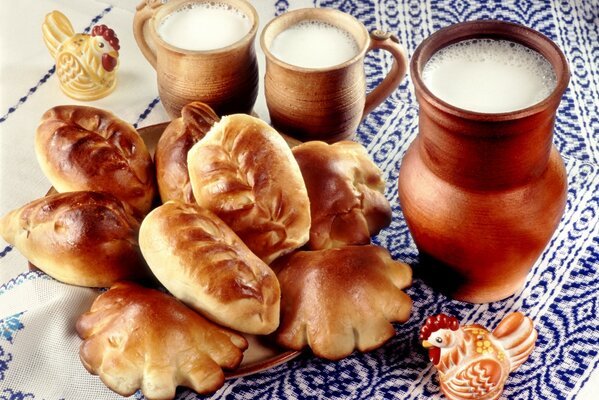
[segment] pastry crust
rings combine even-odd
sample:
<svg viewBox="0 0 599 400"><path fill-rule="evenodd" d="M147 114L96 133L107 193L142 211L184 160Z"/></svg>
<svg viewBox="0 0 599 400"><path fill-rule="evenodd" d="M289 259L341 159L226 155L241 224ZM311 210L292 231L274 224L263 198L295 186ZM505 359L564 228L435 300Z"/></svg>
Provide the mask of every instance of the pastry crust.
<svg viewBox="0 0 599 400"><path fill-rule="evenodd" d="M49 110L43 115L35 137L35 151L41 168L55 189L59 192L79 191L83 190L104 191L114 195L131 206L140 217L149 211L156 192L154 168L150 155L143 141L133 126L123 121L110 112L91 107L74 106L58 106Z"/></svg>
<svg viewBox="0 0 599 400"><path fill-rule="evenodd" d="M161 283L175 296L194 309L213 321L241 332L256 334L268 334L275 330L279 323L280 299L280 287L274 272L247 248L237 235L221 220L211 212L194 204L170 201L152 211L142 222L139 239L142 252L152 271Z"/></svg>
<svg viewBox="0 0 599 400"><path fill-rule="evenodd" d="M191 147L205 136L212 126L220 119L208 105L200 102L192 102L182 108L180 117L172 121L166 128L159 140L156 147L155 158L157 181L161 199L163 203L172 200L195 203L189 176L187 162L187 155Z"/></svg>
<svg viewBox="0 0 599 400"><path fill-rule="evenodd" d="M390 205L384 194L385 186L381 171L370 158L362 144L349 141L342 141L330 145L320 141L311 141L296 146L292 150L301 170L310 200L312 222L308 247L312 249L323 249L348 245L369 244L371 237L390 224L392 215Z"/></svg>
<svg viewBox="0 0 599 400"><path fill-rule="evenodd" d="M276 260L273 265L281 286L281 323L274 335L280 346L296 350L309 346L316 356L336 360L346 357L356 349L360 351L370 351L380 346L396 333L391 322L404 322L409 318L412 301L402 290L411 284L412 272L408 265L392 260L387 250L373 245L344 247L315 251L299 251Z"/></svg>
<svg viewBox="0 0 599 400"><path fill-rule="evenodd" d="M211 323L168 294L127 282L119 282L98 297L87 312L78 319L76 329L83 341L79 353L82 364L91 373L99 376L110 389L123 396L130 396L140 388L147 399L173 399L178 385L186 386L202 394L215 392L224 384L224 374L222 368L233 369L239 366L248 343L243 336Z"/></svg>
<svg viewBox="0 0 599 400"><path fill-rule="evenodd" d="M75 285L94 287L106 287L121 279L131 279L144 278L150 275L139 249L137 238L139 227L139 221L133 217L130 208L109 193L83 191L53 194L31 202L5 215L0 221L0 232L5 240L13 245L35 266L60 281Z"/></svg>
<svg viewBox="0 0 599 400"><path fill-rule="evenodd" d="M188 167L194 195L198 204L212 211L228 224L231 228L257 256L267 263L305 244L309 238L310 218L310 209L308 195L298 166L285 140L278 132L261 120L244 114L237 114L224 117L188 152Z"/></svg>

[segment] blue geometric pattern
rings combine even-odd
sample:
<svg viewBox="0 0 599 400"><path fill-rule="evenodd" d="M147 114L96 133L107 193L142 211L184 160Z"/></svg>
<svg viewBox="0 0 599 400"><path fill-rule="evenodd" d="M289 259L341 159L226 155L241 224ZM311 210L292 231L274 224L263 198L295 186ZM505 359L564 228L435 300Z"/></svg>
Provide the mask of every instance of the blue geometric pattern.
<svg viewBox="0 0 599 400"><path fill-rule="evenodd" d="M12 354L4 350L2 340L6 341L12 345L16 334L16 333L24 328L21 318L24 312L22 312L0 320L0 384L4 379L9 368L9 364L14 358ZM5 388L0 393L0 400L4 399L9 400L34 399L34 395L30 393L24 393Z"/></svg>
<svg viewBox="0 0 599 400"><path fill-rule="evenodd" d="M1 258L8 254L13 248L13 247L9 245L10 246L6 246L3 250L0 251L0 258Z"/></svg>
<svg viewBox="0 0 599 400"><path fill-rule="evenodd" d="M13 344L16 333L25 328L21 320L23 312L21 312L3 319L0 319L0 383L4 380L9 367L10 362L13 361L13 354L8 352L4 347L9 347L3 342L8 342L9 344ZM33 399L35 395L28 393L24 393L5 388L0 393L0 400L6 399L8 400ZM0 295L5 289L6 285L0 287Z"/></svg>
<svg viewBox="0 0 599 400"><path fill-rule="evenodd" d="M465 323L476 322L493 329L508 312L520 310L534 320L539 333L536 350L519 369L510 375L502 399L576 399L582 387L599 365L599 112L599 1L559 0L438 0L322 0L313 2L317 6L335 8L352 14L370 30L379 29L395 33L411 56L420 42L436 30L461 21L480 19L499 19L523 24L541 32L556 42L564 52L571 68L571 81L559 107L555 127L554 142L564 159L568 175L568 196L565 213L553 238L531 271L521 292L505 300L487 304L470 304L452 300L434 291L417 278L407 292L414 302L411 318L404 324L395 324L397 335L379 349L365 354L357 353L336 363L316 358L307 351L297 358L263 373L227 381L222 389L209 398L216 399L383 399L394 398L408 400L437 398L440 394L437 376L418 340L418 330L427 316L443 312L454 315ZM409 75L397 91L365 119L359 128L357 139L365 145L373 159L383 171L387 183L386 194L393 207L393 222L374 239L376 243L388 248L394 258L409 263L418 276L418 254L398 204L397 180L403 156L418 131L418 107ZM20 314L0 320L0 399L35 399L33 394L2 387L2 381L9 372L13 356L11 346L24 326ZM380 82L391 65L392 58L382 50L367 54L365 66L369 91ZM0 123L4 122L17 108L23 105L54 72L51 68L8 110L1 110ZM40 272L28 272L0 286L0 297L31 280L52 279ZM161 99L152 97L143 102L135 126L139 126L159 103ZM274 16L287 11L294 1L272 0ZM176 398L187 400L205 398L180 388ZM10 245L0 249L0 260L14 249ZM109 7L93 19L92 25L113 9ZM132 398L141 400L145 397L139 391Z"/></svg>
<svg viewBox="0 0 599 400"><path fill-rule="evenodd" d="M8 371L9 364L13 357L11 353L6 352L2 346L0 346L0 382L4 380L7 369Z"/></svg>
<svg viewBox="0 0 599 400"><path fill-rule="evenodd" d="M7 389L3 389L0 393L0 400L30 400L35 399L35 396L31 393L25 393L6 388Z"/></svg>
<svg viewBox="0 0 599 400"><path fill-rule="evenodd" d="M21 274L13 279L0 286L0 296L29 280L41 279L45 279L52 280L53 278L46 274L41 271L32 271L25 273Z"/></svg>
<svg viewBox="0 0 599 400"><path fill-rule="evenodd" d="M136 128L138 128L139 124L149 115L154 108L160 101L160 97L156 97L151 101L145 109L139 116L137 120L133 125Z"/></svg>
<svg viewBox="0 0 599 400"><path fill-rule="evenodd" d="M24 326L21 322L21 316L23 315L23 311L14 315L8 317L4 319L0 319L0 338L5 340L12 344L16 333L24 328Z"/></svg>

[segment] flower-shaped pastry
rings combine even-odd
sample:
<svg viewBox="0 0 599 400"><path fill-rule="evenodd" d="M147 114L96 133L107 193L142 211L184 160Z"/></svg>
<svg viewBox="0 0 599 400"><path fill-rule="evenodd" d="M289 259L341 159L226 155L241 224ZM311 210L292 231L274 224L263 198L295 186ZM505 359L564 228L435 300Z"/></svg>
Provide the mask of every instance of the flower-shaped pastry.
<svg viewBox="0 0 599 400"><path fill-rule="evenodd" d="M384 248L372 245L362 246L351 246L315 251L300 251L276 260L272 266L277 274L281 288L281 323L275 334L277 342L285 347L297 350L309 345L315 355L332 360L341 359L351 354L353 350L368 351L380 346L396 333L391 322L405 322L409 317L412 303L410 297L401 290L411 284L412 271L408 265L393 260Z"/></svg>
<svg viewBox="0 0 599 400"><path fill-rule="evenodd" d="M174 398L177 385L186 386L200 393L212 393L224 384L223 368L232 369L238 366L248 345L246 339L238 334L213 324L185 306L174 297L154 289L148 289L133 283L117 283L95 300L89 312L82 315L77 322L77 333L84 340L80 348L80 357L83 364L90 373L97 375L110 389L123 396L129 396L140 388L147 399L168 399Z"/></svg>

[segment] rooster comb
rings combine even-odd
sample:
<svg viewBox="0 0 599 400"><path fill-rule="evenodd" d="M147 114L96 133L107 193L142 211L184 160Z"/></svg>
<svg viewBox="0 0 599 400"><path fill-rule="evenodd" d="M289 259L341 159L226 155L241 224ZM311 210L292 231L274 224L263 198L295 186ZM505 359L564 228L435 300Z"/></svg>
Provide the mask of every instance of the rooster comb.
<svg viewBox="0 0 599 400"><path fill-rule="evenodd" d="M94 26L91 32L91 36L101 36L112 46L114 50L119 51L120 47L118 38L115 33L113 29L108 28L106 25L102 24L103 25L98 25Z"/></svg>
<svg viewBox="0 0 599 400"><path fill-rule="evenodd" d="M434 316L428 317L425 323L420 330L420 340L427 340L432 333L437 331L441 329L450 329L454 331L459 330L459 323L457 318L443 314L439 314Z"/></svg>

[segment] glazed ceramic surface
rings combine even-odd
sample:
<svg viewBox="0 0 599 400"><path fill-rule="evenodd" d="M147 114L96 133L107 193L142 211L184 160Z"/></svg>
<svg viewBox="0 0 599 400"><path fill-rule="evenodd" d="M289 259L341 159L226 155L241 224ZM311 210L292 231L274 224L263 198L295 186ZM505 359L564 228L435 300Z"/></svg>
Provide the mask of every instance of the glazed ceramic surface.
<svg viewBox="0 0 599 400"><path fill-rule="evenodd" d="M62 91L71 98L84 101L90 101L102 98L113 92L116 86L120 44L117 36L113 30L104 25L99 25L92 27L91 34L83 33L76 33L69 19L59 11L55 10L47 14L42 25L42 33L44 42L51 56L55 60L57 77Z"/></svg>
<svg viewBox="0 0 599 400"><path fill-rule="evenodd" d="M423 277L430 283L455 299L473 302L495 301L510 296L523 285L530 269L548 243L564 211L566 196L566 172L561 158L552 142L554 121L557 107L569 81L569 70L564 56L554 43L539 33L523 26L497 21L464 22L441 30L424 41L415 52L411 62L411 72L419 105L419 133L403 157L399 177L399 197L402 210L411 233L419 250ZM462 110L438 99L424 85L420 75L427 60L439 49L449 44L474 37L499 38L519 42L539 52L553 65L557 78L557 86L550 96L533 106L513 112L488 114Z"/></svg>
<svg viewBox="0 0 599 400"><path fill-rule="evenodd" d="M162 20L188 4L208 2L204 0L175 0L164 3L150 0L140 4L134 17L133 25L135 38L143 54L156 70L158 89L162 103L172 119L179 117L181 108L192 101L201 101L211 106L218 115L237 113L250 113L256 100L258 91L258 68L254 45L254 41L258 26L258 16L251 4L244 0L219 0L218 3L228 4L246 15L250 20L252 25L250 31L238 41L228 46L213 50L187 50L176 47L163 40L156 31Z"/></svg>
<svg viewBox="0 0 599 400"><path fill-rule="evenodd" d="M351 15L332 9L309 8L296 10L283 14L269 22L262 32L261 45L266 57L265 88L266 101L272 123L274 127L300 140L322 140L330 143L352 137L362 119L393 92L399 86L407 67L407 59L405 51L395 36L377 30L369 34L365 27ZM282 61L273 55L270 49L273 41L278 34L301 21L319 21L336 26L349 33L355 40L358 46L358 53L351 59L338 65L320 68L299 67ZM391 69L382 82L367 95L364 62L365 53L373 49L382 49L390 52L395 60Z"/></svg>
<svg viewBox="0 0 599 400"><path fill-rule="evenodd" d="M519 368L528 358L534 349L538 334L531 319L520 312L515 312L506 316L492 332L477 323L460 326L457 318L439 314L428 318L420 331L420 337L423 346L429 350L429 358L438 371L440 388L449 400L494 400L499 398L510 373Z"/></svg>

